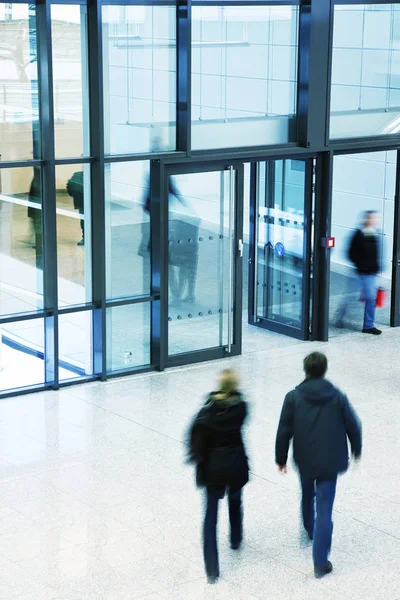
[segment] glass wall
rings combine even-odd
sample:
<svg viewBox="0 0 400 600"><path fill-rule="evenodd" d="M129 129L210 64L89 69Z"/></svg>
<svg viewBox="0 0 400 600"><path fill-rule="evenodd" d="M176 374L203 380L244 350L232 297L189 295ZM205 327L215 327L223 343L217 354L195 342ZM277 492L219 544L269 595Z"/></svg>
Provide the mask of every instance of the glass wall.
<svg viewBox="0 0 400 600"><path fill-rule="evenodd" d="M336 240L336 247L331 252L331 264L330 321L332 326L336 324L338 312L345 300L349 302L343 329L332 327L331 334L335 335L349 328L359 330L365 304L359 302L360 290L354 267L349 258L349 248L354 231L363 226L363 214L365 210L378 211L380 225L378 233L381 270L379 277L379 285L390 292L391 287L394 225L394 209L397 151L345 155L335 157L334 164L333 196L332 207L332 234ZM383 325L390 325L390 302L386 307L378 309L376 313L376 323Z"/></svg>
<svg viewBox="0 0 400 600"><path fill-rule="evenodd" d="M150 196L149 163L145 161L132 162L113 163L106 166L105 178L106 242L106 292L108 298L134 297L150 294Z"/></svg>
<svg viewBox="0 0 400 600"><path fill-rule="evenodd" d="M1 42L0 57L0 160L19 160L36 158L40 157L39 111L38 106L38 73L37 62L36 17L34 4L8 4L0 4L0 38Z"/></svg>
<svg viewBox="0 0 400 600"><path fill-rule="evenodd" d="M398 134L400 130L400 8L398 4L354 4L334 6L334 30L332 76L330 138L358 137L391 134Z"/></svg>
<svg viewBox="0 0 400 600"><path fill-rule="evenodd" d="M75 5L53 4L51 10L52 44L53 66L53 97L55 121L55 152L57 158L84 156L89 156L88 76L87 39L87 10L85 5Z"/></svg>
<svg viewBox="0 0 400 600"><path fill-rule="evenodd" d="M103 6L103 50L104 84L105 149L107 154L137 153L175 149L176 119L176 6Z"/></svg>
<svg viewBox="0 0 400 600"><path fill-rule="evenodd" d="M43 306L43 246L42 223L41 184L40 168L24 167L9 169L0 169L0 315L8 315L41 310Z"/></svg>
<svg viewBox="0 0 400 600"><path fill-rule="evenodd" d="M194 149L264 145L294 141L296 137L295 122L297 92L298 38L298 6L194 6L192 16L192 145Z"/></svg>

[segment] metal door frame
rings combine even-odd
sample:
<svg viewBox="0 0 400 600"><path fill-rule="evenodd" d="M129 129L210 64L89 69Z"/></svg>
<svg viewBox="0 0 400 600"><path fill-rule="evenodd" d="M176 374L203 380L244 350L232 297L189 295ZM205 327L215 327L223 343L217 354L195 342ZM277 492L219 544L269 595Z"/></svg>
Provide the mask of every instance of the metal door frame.
<svg viewBox="0 0 400 600"><path fill-rule="evenodd" d="M251 168L250 201L250 234L249 265L248 315L248 321L250 325L265 329L289 336L297 339L306 340L310 339L310 307L312 283L311 279L312 239L312 218L314 185L313 181L315 168L314 164L315 156L311 155L302 158L288 156L281 159L269 159L252 163ZM303 272L302 319L301 328L296 328L288 324L282 323L266 318L259 321L255 313L257 260L256 245L258 241L258 216L257 212L258 196L258 167L261 162L271 163L277 160L299 160L306 164L305 175L304 200L304 213L305 227L303 243Z"/></svg>
<svg viewBox="0 0 400 600"><path fill-rule="evenodd" d="M244 185L244 162L224 161L209 163L185 164L167 164L162 170L162 183L160 193L163 208L160 212L161 219L160 228L160 246L161 250L160 263L160 320L161 324L160 349L162 357L160 368L179 366L240 355L242 351L242 279L243 267L239 241L243 239L243 207ZM168 177L178 175L225 171L232 166L235 182L233 200L234 206L234 248L232 258L233 262L234 278L232 285L233 330L229 346L225 346L192 351L170 356L168 350L168 335L169 269L168 234L169 227L168 210L169 197L168 190Z"/></svg>
<svg viewBox="0 0 400 600"><path fill-rule="evenodd" d="M396 182L394 202L394 220L393 243L392 266L392 283L391 296L390 319L390 327L400 327L400 208L399 204L400 200L400 152L398 149L397 153L396 176Z"/></svg>

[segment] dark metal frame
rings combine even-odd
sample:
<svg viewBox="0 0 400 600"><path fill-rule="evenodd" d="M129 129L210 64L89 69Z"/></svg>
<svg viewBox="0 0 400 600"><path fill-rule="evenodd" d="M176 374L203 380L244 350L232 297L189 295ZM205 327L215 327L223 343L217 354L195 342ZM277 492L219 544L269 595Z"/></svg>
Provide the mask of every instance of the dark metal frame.
<svg viewBox="0 0 400 600"><path fill-rule="evenodd" d="M321 247L320 240L330 234L331 218L333 156L340 154L381 150L399 150L400 135L329 140L329 125L333 24L334 6L344 4L388 4L387 0L255 0L249 3L244 0L176 0L177 66L176 101L176 151L145 154L105 155L104 144L102 36L102 5L140 5L173 6L172 0L36 0L36 28L41 142L40 156L36 150L32 160L0 162L0 168L37 167L41 172L43 213L44 309L39 312L0 316L0 324L31 319L44 319L45 355L45 381L43 385L0 393L0 397L33 390L61 386L58 375L58 319L60 315L81 311L93 311L93 379L103 380L111 376L153 369L163 369L172 362L167 355L167 334L166 305L168 290L166 263L167 250L166 209L166 180L169 174L201 169L216 169L223 165L270 160L282 158L305 159L313 156L316 160L315 218L313 257L311 339L328 340L329 294L329 251ZM285 144L192 151L191 146L191 6L266 6L270 5L299 6L299 54L298 77L297 142ZM144 160L150 161L151 201L151 241L152 255L150 296L107 299L105 287L106 262L104 236L105 224L105 203L104 174L106 165L118 162ZM56 159L54 139L53 88L50 3L88 4L88 69L90 132L90 156ZM59 309L57 285L56 193L55 170L57 165L91 164L92 274L92 302L83 305ZM106 359L107 336L106 313L108 308L140 302L151 303L151 365L109 374ZM400 237L399 178L400 164L398 160L396 198L391 325L400 326ZM239 192L243 185L242 171L239 167L237 185ZM200 358L188 355L181 363ZM237 287L242 277L237 273ZM240 330L239 316L235 327ZM213 354L205 353L208 360Z"/></svg>
<svg viewBox="0 0 400 600"><path fill-rule="evenodd" d="M253 163L251 169L250 198L250 229L249 264L248 318L251 325L303 340L309 339L310 319L311 280L311 267L312 245L311 233L312 229L313 165L313 157L295 158L305 163L304 210L303 263L302 321L300 328L295 327L288 323L275 321L267 317L261 318L254 313L255 299L255 282L258 270L258 265L255 260L256 254L256 230L258 226L257 209L257 163ZM274 167L274 159L268 158L267 168ZM292 156L287 156L284 160L291 160ZM268 177L265 185L269 185L270 179Z"/></svg>

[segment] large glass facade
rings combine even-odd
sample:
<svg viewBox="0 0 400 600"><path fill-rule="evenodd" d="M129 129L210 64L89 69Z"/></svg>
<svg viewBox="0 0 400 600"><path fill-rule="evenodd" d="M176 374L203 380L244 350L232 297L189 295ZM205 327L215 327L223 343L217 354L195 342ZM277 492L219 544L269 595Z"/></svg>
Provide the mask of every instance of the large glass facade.
<svg viewBox="0 0 400 600"><path fill-rule="evenodd" d="M242 326L270 329L299 338L325 340L339 297L355 295L346 251L348 240L364 209L376 209L382 216L380 243L383 287L394 290L392 304L378 314L383 324L400 324L400 262L393 261L393 249L400 247L400 211L396 203L400 189L400 3L321 0L311 3L295 0L237 1L111 0L27 3L0 2L0 397L19 390L53 388L76 381L84 381L234 355L241 352ZM331 235L337 242L330 255L324 245Z"/></svg>

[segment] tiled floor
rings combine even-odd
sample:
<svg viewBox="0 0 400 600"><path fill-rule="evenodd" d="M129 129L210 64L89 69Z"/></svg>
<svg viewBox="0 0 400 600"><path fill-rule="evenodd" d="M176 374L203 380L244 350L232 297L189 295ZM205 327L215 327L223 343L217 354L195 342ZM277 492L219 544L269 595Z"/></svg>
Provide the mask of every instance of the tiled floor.
<svg viewBox="0 0 400 600"><path fill-rule="evenodd" d="M400 391L400 331L386 330L379 339L356 333L343 335L326 344L273 343L270 350L254 351L235 359L100 384L81 386L2 401L0 407L0 599L51 600L163 600L398 600L400 596ZM293 467L285 478L278 473L274 464L274 436L284 393L302 379L301 363L305 352L322 347L330 359L330 378L346 390L363 420L365 449L362 462L341 479L338 488L332 558L336 572L320 582L313 578L310 547L300 542L298 481ZM245 490L245 544L241 552L232 554L227 545L227 509L222 505L219 528L221 579L217 586L208 586L204 577L200 544L202 497L194 486L192 469L184 464L183 438L187 423L212 385L219 368L230 364L239 370L252 409L247 434L253 478Z"/></svg>

